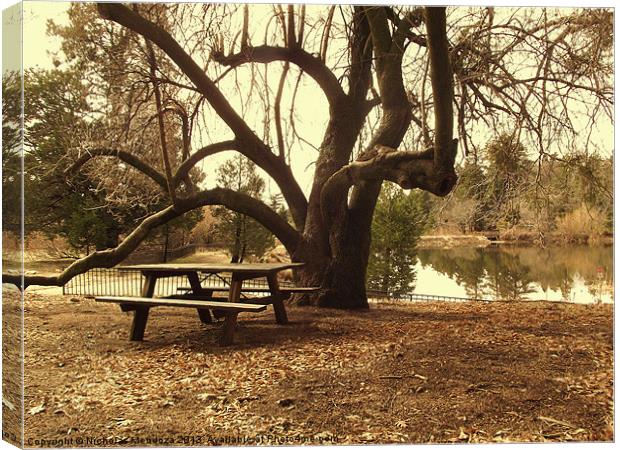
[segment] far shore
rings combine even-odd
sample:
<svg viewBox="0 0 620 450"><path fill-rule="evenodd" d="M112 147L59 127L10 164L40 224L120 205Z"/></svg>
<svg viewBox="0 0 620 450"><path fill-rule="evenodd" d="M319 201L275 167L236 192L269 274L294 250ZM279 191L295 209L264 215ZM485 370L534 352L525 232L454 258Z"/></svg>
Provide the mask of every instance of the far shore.
<svg viewBox="0 0 620 450"><path fill-rule="evenodd" d="M420 237L418 247L422 249L442 249L460 247L467 247L482 248L496 245L523 246L572 245L613 245L613 235L594 236L580 235L568 237L556 234L546 234L542 243L539 234L526 232L518 233L498 233L488 232L477 234L456 234L452 235L448 234L424 235Z"/></svg>

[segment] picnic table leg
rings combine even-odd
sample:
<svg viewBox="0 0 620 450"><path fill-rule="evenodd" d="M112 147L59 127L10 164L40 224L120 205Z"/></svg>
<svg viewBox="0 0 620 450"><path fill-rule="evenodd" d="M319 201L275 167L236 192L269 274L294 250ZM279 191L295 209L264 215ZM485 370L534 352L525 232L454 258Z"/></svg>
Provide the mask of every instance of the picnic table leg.
<svg viewBox="0 0 620 450"><path fill-rule="evenodd" d="M220 342L222 346L231 345L234 341L234 336L236 328L237 319L238 313L233 312L229 312L226 316L224 324L222 337ZM228 302L238 303L240 299L242 285L243 281L236 278L233 273L228 299Z"/></svg>
<svg viewBox="0 0 620 450"><path fill-rule="evenodd" d="M144 336L150 308L147 306L136 306L130 332L130 340L135 341L142 341ZM157 277L148 273L145 277L145 281L142 288L141 297L153 297L156 283Z"/></svg>
<svg viewBox="0 0 620 450"><path fill-rule="evenodd" d="M209 324L212 323L212 318L210 313L208 309L197 308L198 315L201 322L205 324Z"/></svg>
<svg viewBox="0 0 620 450"><path fill-rule="evenodd" d="M279 288L279 283L277 278L277 274L273 273L268 275L267 274L267 278L272 297L273 297L273 305L276 318L276 322L279 324L288 324L288 319L283 300L283 295Z"/></svg>
<svg viewBox="0 0 620 450"><path fill-rule="evenodd" d="M141 294L142 297L153 297L155 289L157 278L154 274L145 274L145 281L142 287Z"/></svg>
<svg viewBox="0 0 620 450"><path fill-rule="evenodd" d="M134 313L134 317L131 328L130 333L130 341L142 341L143 339L149 313L149 307L141 306L137 306Z"/></svg>
<svg viewBox="0 0 620 450"><path fill-rule="evenodd" d="M200 281L196 272L192 272L187 275L187 277L191 287L193 293L198 295L203 294L210 300L211 296L211 291L204 291L201 286ZM197 308L198 315L202 323L208 324L212 323L212 318L210 313L208 309Z"/></svg>

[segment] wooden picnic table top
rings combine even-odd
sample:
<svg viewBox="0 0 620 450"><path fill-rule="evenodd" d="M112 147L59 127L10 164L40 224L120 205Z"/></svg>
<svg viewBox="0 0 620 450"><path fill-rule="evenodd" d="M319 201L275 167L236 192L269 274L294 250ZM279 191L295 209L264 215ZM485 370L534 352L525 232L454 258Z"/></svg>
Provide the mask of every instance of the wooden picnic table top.
<svg viewBox="0 0 620 450"><path fill-rule="evenodd" d="M249 264L241 263L159 263L157 264L144 264L121 266L117 267L118 270L138 270L144 272L191 272L214 273L226 272L242 274L268 274L278 272L287 269L303 266L305 263L253 263Z"/></svg>

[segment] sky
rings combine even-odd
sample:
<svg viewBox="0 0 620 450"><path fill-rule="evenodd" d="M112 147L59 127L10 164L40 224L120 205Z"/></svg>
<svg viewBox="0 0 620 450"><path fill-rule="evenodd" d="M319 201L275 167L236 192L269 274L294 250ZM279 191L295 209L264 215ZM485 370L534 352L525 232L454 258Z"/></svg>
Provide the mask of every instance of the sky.
<svg viewBox="0 0 620 450"><path fill-rule="evenodd" d="M67 23L66 11L69 2L51 2L25 1L24 6L24 68L40 67L46 69L53 68L51 54L60 50L60 39L46 35L46 21L51 18L58 24ZM297 104L302 106L303 118L298 124L300 132L305 138L317 145L321 142L327 106L322 93L312 85L312 80L306 80L305 87L299 91ZM292 163L293 171L303 190L308 194L311 187L313 174L313 163L316 158L316 151L308 146L299 151L292 151ZM202 167L207 176L204 187L209 189L215 185L215 176L209 175L225 160L232 155L229 151L206 159L202 161ZM611 149L613 145L612 138L613 133L611 127L599 130L604 147ZM277 192L277 188L268 176L263 174L267 184L267 195ZM231 137L225 128L214 131L216 135L221 133L222 139L216 138L212 141L224 140ZM197 140L210 142L208 138L201 136ZM271 79L277 80L279 72L275 72ZM200 142L194 142L194 148L200 147ZM6 49L6 38L3 45ZM466 2L471 4L476 2Z"/></svg>

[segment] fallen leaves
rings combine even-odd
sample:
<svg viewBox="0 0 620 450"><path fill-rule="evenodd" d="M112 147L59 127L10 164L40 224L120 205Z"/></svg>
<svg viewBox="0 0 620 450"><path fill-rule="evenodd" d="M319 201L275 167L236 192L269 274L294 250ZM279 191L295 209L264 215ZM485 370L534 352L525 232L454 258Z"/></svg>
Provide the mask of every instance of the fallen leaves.
<svg viewBox="0 0 620 450"><path fill-rule="evenodd" d="M545 439L555 439L561 437L566 440L573 440L578 435L587 433L585 429L576 426L566 421L560 420L550 417L542 416L538 416L538 420L543 421L549 429L540 433Z"/></svg>
<svg viewBox="0 0 620 450"><path fill-rule="evenodd" d="M41 413L45 411L45 407L44 404L40 404L40 405L30 408L28 411L30 415L35 415Z"/></svg>
<svg viewBox="0 0 620 450"><path fill-rule="evenodd" d="M543 416L539 416L538 419L545 422L560 425L564 427L573 428L575 428L575 426L570 424L570 423L552 418Z"/></svg>
<svg viewBox="0 0 620 450"><path fill-rule="evenodd" d="M2 400L3 405L7 407L10 411L15 411L16 409L13 403L7 399L3 397Z"/></svg>
<svg viewBox="0 0 620 450"><path fill-rule="evenodd" d="M469 393L484 392L489 392L495 394L499 394L500 392L499 390L495 389L491 389L491 387L494 387L494 383L485 382L481 382L481 383L474 384L470 384L467 389L468 394Z"/></svg>
<svg viewBox="0 0 620 450"><path fill-rule="evenodd" d="M213 401L217 399L219 397L215 394L211 393L200 393L202 394L198 394L197 398L202 401ZM225 396L224 396L221 398L225 398Z"/></svg>
<svg viewBox="0 0 620 450"><path fill-rule="evenodd" d="M29 430L51 436L72 429L74 434L103 434L130 430L132 434L174 432L208 429L223 436L260 433L287 436L301 435L336 439L342 444L420 442L499 442L591 439L613 438L612 387L611 308L592 310L576 305L567 306L562 320L547 317L544 305L432 304L375 306L363 313L290 308L293 325L279 328L267 315L240 319L239 344L225 350L209 345L219 329L198 324L194 311L157 310L149 324L149 338L143 343L126 343L127 318L111 308L95 307L89 299L69 305L63 297L38 302L26 316L28 329L37 331L26 335L26 391L32 394L27 405L45 409L26 418ZM74 428L79 417L80 431ZM59 360L67 364L59 370Z"/></svg>
<svg viewBox="0 0 620 450"><path fill-rule="evenodd" d="M428 378L422 375L414 373L410 374L398 375L385 375L379 376L379 379L395 379L395 380L399 379L408 378L417 378L426 381Z"/></svg>
<svg viewBox="0 0 620 450"><path fill-rule="evenodd" d="M451 438L447 440L450 442L477 443L484 442L488 441L487 437L487 433L483 430L475 428L469 428L459 427L459 433L457 437Z"/></svg>
<svg viewBox="0 0 620 450"><path fill-rule="evenodd" d="M284 399L280 399L276 402L281 408L291 409L295 407L295 403L294 399L288 398L282 398Z"/></svg>
<svg viewBox="0 0 620 450"><path fill-rule="evenodd" d="M130 419L127 419L122 417L118 417L113 419L115 423L114 422L113 426L124 427L128 426L134 423L134 421Z"/></svg>

